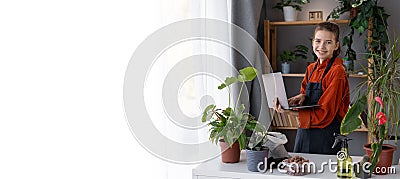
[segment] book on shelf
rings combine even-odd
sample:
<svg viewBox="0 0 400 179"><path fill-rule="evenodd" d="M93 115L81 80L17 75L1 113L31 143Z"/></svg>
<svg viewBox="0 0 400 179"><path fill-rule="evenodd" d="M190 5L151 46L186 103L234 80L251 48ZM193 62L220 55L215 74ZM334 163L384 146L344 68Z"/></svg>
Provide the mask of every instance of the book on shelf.
<svg viewBox="0 0 400 179"><path fill-rule="evenodd" d="M272 125L276 127L298 127L298 116L294 115L292 115L285 113L280 113L274 112L273 114Z"/></svg>

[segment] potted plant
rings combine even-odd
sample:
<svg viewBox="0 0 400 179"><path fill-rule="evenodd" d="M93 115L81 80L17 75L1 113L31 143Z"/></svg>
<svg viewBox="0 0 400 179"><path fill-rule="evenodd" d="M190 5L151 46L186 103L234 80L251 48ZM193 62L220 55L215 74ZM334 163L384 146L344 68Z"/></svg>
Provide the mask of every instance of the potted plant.
<svg viewBox="0 0 400 179"><path fill-rule="evenodd" d="M274 8L282 10L284 13L284 17L285 21L296 21L297 19L297 11L301 11L302 9L302 5L309 3L310 3L310 0L281 0L281 1L277 3L274 7Z"/></svg>
<svg viewBox="0 0 400 179"><path fill-rule="evenodd" d="M258 168L262 168L266 167L266 163L265 162L268 157L269 150L268 149L264 144L266 143L268 139L266 129L264 126L254 122L250 122L246 127L246 131L252 133L251 137L247 137L246 152L247 162L247 166L248 170L254 172L259 172ZM260 162L264 163L259 166L258 166Z"/></svg>
<svg viewBox="0 0 400 179"><path fill-rule="evenodd" d="M215 104L211 104L204 109L202 118L202 122L208 122L210 134L209 138L211 142L220 144L222 155L222 161L225 163L237 163L240 159L240 152L246 145L246 136L245 129L251 129L254 131L260 131L265 129L259 127L258 122L253 116L245 111L245 107L243 104L239 105L238 104L245 82L251 81L257 76L257 70L252 67L247 67L240 70L238 77L227 77L223 83L217 88L220 90L227 89L228 93L228 106L224 109L217 108ZM239 95L234 106L231 107L231 97L230 93L232 83L241 83Z"/></svg>
<svg viewBox="0 0 400 179"><path fill-rule="evenodd" d="M372 59L367 70L369 70L368 77L369 80L359 85L359 87L367 86L367 92L358 97L345 116L341 124L341 134L346 135L358 128L362 122L358 116L368 107L367 121L369 134L372 140L370 145L365 145L364 148L371 147L371 152L369 152L371 165L370 169L371 173L375 170L376 166L382 167L384 157L380 154L388 153L382 151L386 148L393 151L395 147L390 145L383 144L384 140L388 138L388 129L395 126L396 131L399 125L400 115L398 107L400 100L399 94L400 88L400 82L398 68L400 54L398 38L395 38L387 54L372 54ZM384 167L390 166L392 162L390 152L389 157L390 162L388 161ZM384 174L386 173L381 173L375 172L378 174ZM371 99L375 97L375 101Z"/></svg>
<svg viewBox="0 0 400 179"><path fill-rule="evenodd" d="M302 45L297 45L295 50L293 51L288 51L290 50L285 51L281 54L278 56L278 60L282 61L282 72L283 74L287 74L290 73L290 64L287 62L294 62L299 58L303 59L307 59L308 48L306 46Z"/></svg>

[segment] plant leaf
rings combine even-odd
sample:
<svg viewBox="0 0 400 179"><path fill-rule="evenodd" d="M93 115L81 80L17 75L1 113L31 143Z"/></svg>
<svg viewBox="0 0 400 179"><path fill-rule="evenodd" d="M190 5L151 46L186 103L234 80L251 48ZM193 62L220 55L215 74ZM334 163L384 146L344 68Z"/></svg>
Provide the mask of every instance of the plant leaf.
<svg viewBox="0 0 400 179"><path fill-rule="evenodd" d="M220 90L228 86L224 83L223 83L219 86L218 87L219 91Z"/></svg>
<svg viewBox="0 0 400 179"><path fill-rule="evenodd" d="M236 82L237 82L237 78L235 77L227 77L225 80L225 85L228 86Z"/></svg>
<svg viewBox="0 0 400 179"><path fill-rule="evenodd" d="M361 98L357 99L357 100L349 110L345 116L341 124L340 130L342 135L347 135L355 130L360 126L362 122L359 116L366 108L367 103L367 99L365 95L364 94Z"/></svg>
<svg viewBox="0 0 400 179"><path fill-rule="evenodd" d="M246 136L243 132L239 137L238 140L240 148L241 151L245 146L246 144Z"/></svg>
<svg viewBox="0 0 400 179"><path fill-rule="evenodd" d="M224 139L226 143L227 142L229 144L230 148L234 142L233 137L232 138L233 134L229 129L226 133L226 135L224 135Z"/></svg>
<svg viewBox="0 0 400 179"><path fill-rule="evenodd" d="M244 68L239 71L238 80L238 81L242 82L251 81L256 77L257 73L258 73L256 69L252 67L248 67Z"/></svg>
<svg viewBox="0 0 400 179"><path fill-rule="evenodd" d="M231 107L227 107L224 111L223 109L223 115L227 116L231 116L232 110L232 108Z"/></svg>
<svg viewBox="0 0 400 179"><path fill-rule="evenodd" d="M212 115L211 111L215 109L216 105L212 104L208 106L204 109L202 117L202 122L206 122L206 120L208 120L212 117L211 113Z"/></svg>
<svg viewBox="0 0 400 179"><path fill-rule="evenodd" d="M237 109L237 114L242 114L244 112L245 108L244 104L241 104Z"/></svg>

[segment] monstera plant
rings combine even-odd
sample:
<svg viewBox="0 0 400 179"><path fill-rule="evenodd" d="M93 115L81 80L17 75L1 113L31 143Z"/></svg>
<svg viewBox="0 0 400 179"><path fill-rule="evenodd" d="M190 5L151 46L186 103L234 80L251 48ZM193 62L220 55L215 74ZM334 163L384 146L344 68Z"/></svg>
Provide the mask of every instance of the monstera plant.
<svg viewBox="0 0 400 179"><path fill-rule="evenodd" d="M239 100L246 82L252 81L256 77L257 73L256 69L252 67L247 67L240 70L237 77L227 77L224 82L218 86L219 91L225 89L228 91L228 105L225 109L219 108L214 104L211 104L207 106L203 112L202 122L207 122L207 124L210 128L209 130L210 134L209 139L214 143L220 143L223 156L221 157L224 163L224 150L229 149L235 150L235 160L231 160L227 159L229 163L239 162L240 150L246 146L247 140L246 135L246 131L259 132L266 132L266 128L259 124L255 117L245 111L245 107L243 103L239 105ZM235 83L241 83L239 95L234 105L231 102L231 86ZM222 143L226 143L228 147L223 147ZM238 149L233 149L236 143Z"/></svg>

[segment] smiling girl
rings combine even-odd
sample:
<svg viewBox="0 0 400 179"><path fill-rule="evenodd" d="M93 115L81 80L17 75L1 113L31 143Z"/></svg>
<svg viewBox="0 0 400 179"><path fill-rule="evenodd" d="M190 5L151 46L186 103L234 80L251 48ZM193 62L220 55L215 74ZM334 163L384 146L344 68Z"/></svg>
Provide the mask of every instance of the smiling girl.
<svg viewBox="0 0 400 179"><path fill-rule="evenodd" d="M333 133L340 133L340 123L347 112L350 101L350 96L348 79L341 59L336 57L340 54L339 29L337 24L330 22L323 22L317 25L314 33L314 37L312 41L313 51L318 58L317 61L311 64L307 68L306 73L301 85L300 94L288 99L289 105L313 105L317 104L321 106L315 108L301 109L290 113L296 113L299 117L299 127L297 131L295 143L294 152L301 153L332 154L336 154L340 149L340 144L335 148L331 148L335 139ZM283 110L277 101L275 107L278 112L290 112L287 110Z"/></svg>

